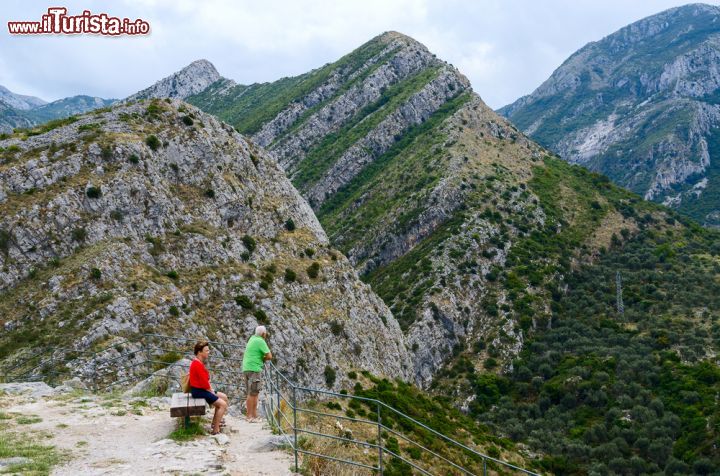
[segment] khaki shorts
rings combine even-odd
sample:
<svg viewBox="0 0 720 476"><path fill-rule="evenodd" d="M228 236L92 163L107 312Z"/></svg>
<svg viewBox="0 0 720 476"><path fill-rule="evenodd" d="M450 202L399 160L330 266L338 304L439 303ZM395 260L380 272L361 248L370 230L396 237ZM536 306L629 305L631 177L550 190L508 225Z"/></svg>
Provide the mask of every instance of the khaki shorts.
<svg viewBox="0 0 720 476"><path fill-rule="evenodd" d="M253 396L258 396L262 388L261 373L257 372L246 371L242 374L244 374L244 379L245 385L246 395Z"/></svg>

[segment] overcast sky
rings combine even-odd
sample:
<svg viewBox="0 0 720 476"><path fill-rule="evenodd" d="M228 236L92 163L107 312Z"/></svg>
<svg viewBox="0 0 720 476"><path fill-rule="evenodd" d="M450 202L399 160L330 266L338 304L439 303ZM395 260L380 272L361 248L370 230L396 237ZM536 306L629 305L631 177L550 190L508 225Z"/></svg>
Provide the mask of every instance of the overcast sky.
<svg viewBox="0 0 720 476"><path fill-rule="evenodd" d="M441 58L455 65L471 80L473 87L493 109L500 107L535 89L572 53L590 41L597 40L636 20L687 2L668 0L369 0L355 1L283 0L237 1L231 0L151 0L38 2L33 0L3 0L0 40L0 84L17 93L33 95L49 101L78 94L115 98L125 97L201 58L209 59L222 75L244 84L269 81L302 73L335 60L384 31L395 30L416 38ZM71 14L80 14L84 10L132 19L141 18L151 23L151 33L143 37L49 36L9 36L6 21L39 20L49 6L66 6Z"/></svg>

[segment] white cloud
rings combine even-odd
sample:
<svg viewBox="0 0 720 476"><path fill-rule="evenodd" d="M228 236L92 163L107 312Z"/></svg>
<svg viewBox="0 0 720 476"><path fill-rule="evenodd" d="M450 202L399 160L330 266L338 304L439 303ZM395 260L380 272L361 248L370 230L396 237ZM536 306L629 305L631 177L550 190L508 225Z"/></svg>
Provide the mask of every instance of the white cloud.
<svg viewBox="0 0 720 476"><path fill-rule="evenodd" d="M73 14L85 9L131 18L143 18L151 23L151 35L139 38L103 38L84 36L11 37L6 31L0 34L0 84L20 93L37 95L48 100L81 93L110 97L124 97L202 57L212 61L223 75L242 83L271 80L302 73L337 59L383 31L396 30L416 38L439 56L458 67L471 81L475 90L493 107L499 107L533 90L568 56L587 42L596 40L631 22L674 5L681 5L683 0L581 2L566 0L547 0L540 2L525 0L366 0L362 1L280 0L247 1L211 0L200 2L185 0L126 0L112 3L89 0L71 0L64 3ZM2 21L39 19L48 6L21 0L3 2Z"/></svg>

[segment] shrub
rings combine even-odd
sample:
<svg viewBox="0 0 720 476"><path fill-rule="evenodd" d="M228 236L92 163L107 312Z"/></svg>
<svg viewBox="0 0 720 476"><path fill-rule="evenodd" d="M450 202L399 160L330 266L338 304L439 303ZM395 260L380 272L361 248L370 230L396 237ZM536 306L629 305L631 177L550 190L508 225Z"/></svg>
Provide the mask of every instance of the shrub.
<svg viewBox="0 0 720 476"><path fill-rule="evenodd" d="M175 307L174 305L169 307L169 314L176 317L179 316L179 310L176 305Z"/></svg>
<svg viewBox="0 0 720 476"><path fill-rule="evenodd" d="M305 254L308 258L312 258L315 253L315 250L311 248L308 248L304 250Z"/></svg>
<svg viewBox="0 0 720 476"><path fill-rule="evenodd" d="M111 218L117 221L122 221L124 217L124 213L120 209L116 209L110 212L110 218Z"/></svg>
<svg viewBox="0 0 720 476"><path fill-rule="evenodd" d="M0 229L0 250L3 254L7 255L12 239L11 234L7 231L3 229Z"/></svg>
<svg viewBox="0 0 720 476"><path fill-rule="evenodd" d="M101 157L106 160L111 159L113 156L113 150L111 145L103 145L101 149Z"/></svg>
<svg viewBox="0 0 720 476"><path fill-rule="evenodd" d="M419 448L415 446L410 446L406 448L405 449L405 450L411 457L412 458L417 460L421 458L421 453L422 455L420 448Z"/></svg>
<svg viewBox="0 0 720 476"><path fill-rule="evenodd" d="M285 271L285 275L284 277L287 282L292 282L296 281L297 275L292 269L288 268Z"/></svg>
<svg viewBox="0 0 720 476"><path fill-rule="evenodd" d="M357 379L357 373L355 371L351 371L347 373L348 378L353 379L353 380Z"/></svg>
<svg viewBox="0 0 720 476"><path fill-rule="evenodd" d="M269 323L269 318L265 312L261 309L257 309L253 314L256 318L259 324L265 324Z"/></svg>
<svg viewBox="0 0 720 476"><path fill-rule="evenodd" d="M165 275L171 279L175 280L179 279L179 275L176 270L172 270L168 272Z"/></svg>
<svg viewBox="0 0 720 476"><path fill-rule="evenodd" d="M294 231L296 228L296 226L293 220L292 219L288 219L285 223L285 228L289 231Z"/></svg>
<svg viewBox="0 0 720 476"><path fill-rule="evenodd" d="M98 130L102 127L99 123L87 123L89 124L84 124L79 126L78 128L78 132L82 132Z"/></svg>
<svg viewBox="0 0 720 476"><path fill-rule="evenodd" d="M204 194L206 197L211 198L211 199L215 197L215 193L213 189L207 189Z"/></svg>
<svg viewBox="0 0 720 476"><path fill-rule="evenodd" d="M334 410L342 410L342 408L340 404L336 402L328 402L324 405L329 409Z"/></svg>
<svg viewBox="0 0 720 476"><path fill-rule="evenodd" d="M194 122L192 118L188 116L184 116L182 117L182 121L185 125L189 126L192 126Z"/></svg>
<svg viewBox="0 0 720 476"><path fill-rule="evenodd" d="M235 297L235 301L237 305L241 306L244 309L251 309L255 306L254 305L252 301L248 296L244 295L240 295Z"/></svg>
<svg viewBox="0 0 720 476"><path fill-rule="evenodd" d="M139 157L135 154L133 154L129 156L128 160L133 164L138 164L139 162Z"/></svg>
<svg viewBox="0 0 720 476"><path fill-rule="evenodd" d="M145 238L146 241L152 244L152 248L149 251L152 256L157 256L161 253L165 251L164 246L160 237L153 237L149 235L146 235Z"/></svg>
<svg viewBox="0 0 720 476"><path fill-rule="evenodd" d="M155 135L151 135L146 138L146 142L147 146L151 148L154 152L155 151L161 146L161 142Z"/></svg>
<svg viewBox="0 0 720 476"><path fill-rule="evenodd" d="M315 262L313 262L307 269L307 273L309 277L314 279L318 277L319 273L320 267L319 263Z"/></svg>
<svg viewBox="0 0 720 476"><path fill-rule="evenodd" d="M101 270L97 268L92 268L90 272L90 274L91 278L97 280L101 279L102 275Z"/></svg>
<svg viewBox="0 0 720 476"><path fill-rule="evenodd" d="M157 115L161 113L162 111L160 107L157 103L153 101L147 108L147 113L150 115Z"/></svg>
<svg viewBox="0 0 720 476"><path fill-rule="evenodd" d="M328 365L325 366L324 373L325 381L328 388L332 387L336 380L336 373L335 369Z"/></svg>
<svg viewBox="0 0 720 476"><path fill-rule="evenodd" d="M257 245L255 240L250 236L246 234L246 235L243 236L242 240L249 253L251 253L255 250Z"/></svg>
<svg viewBox="0 0 720 476"><path fill-rule="evenodd" d="M76 241L80 242L84 241L87 237L87 232L85 228L80 227L72 230L71 235L73 240Z"/></svg>
<svg viewBox="0 0 720 476"><path fill-rule="evenodd" d="M333 335L338 336L342 334L344 330L344 324L339 322L335 320L334 320L330 322L330 328Z"/></svg>
<svg viewBox="0 0 720 476"><path fill-rule="evenodd" d="M86 190L86 194L88 198L95 199L100 198L102 194L101 188L92 186Z"/></svg>

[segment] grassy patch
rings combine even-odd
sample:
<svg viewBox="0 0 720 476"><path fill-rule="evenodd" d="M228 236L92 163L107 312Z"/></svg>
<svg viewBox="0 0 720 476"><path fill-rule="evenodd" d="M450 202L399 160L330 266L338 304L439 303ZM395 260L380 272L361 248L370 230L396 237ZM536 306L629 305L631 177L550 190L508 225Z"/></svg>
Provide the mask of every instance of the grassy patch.
<svg viewBox="0 0 720 476"><path fill-rule="evenodd" d="M36 442L32 441L32 433L25 433L19 434L0 430L0 459L20 457L29 459L27 462L12 465L4 469L2 473L33 475L48 475L53 467L67 459L68 455L64 452L59 451L53 446L40 444Z"/></svg>
<svg viewBox="0 0 720 476"><path fill-rule="evenodd" d="M179 442L192 440L199 436L205 435L206 433L202 426L202 423L200 419L191 419L191 423L185 428L183 419L177 419L177 428L167 436L168 438Z"/></svg>
<svg viewBox="0 0 720 476"><path fill-rule="evenodd" d="M39 423L42 422L42 418L36 415L21 415L23 416L18 416L15 420L16 423L22 425Z"/></svg>

